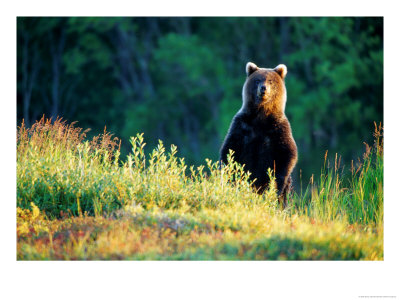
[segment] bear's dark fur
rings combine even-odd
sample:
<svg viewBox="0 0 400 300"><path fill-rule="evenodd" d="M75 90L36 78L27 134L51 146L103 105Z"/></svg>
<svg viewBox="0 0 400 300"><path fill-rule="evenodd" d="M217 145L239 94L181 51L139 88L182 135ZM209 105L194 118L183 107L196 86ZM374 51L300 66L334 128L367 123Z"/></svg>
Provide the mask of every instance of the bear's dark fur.
<svg viewBox="0 0 400 300"><path fill-rule="evenodd" d="M286 195L291 188L291 173L297 161L297 148L293 138L289 122L284 112L286 101L286 90L284 80L287 70L285 65L279 65L274 69L259 68L253 63L249 62L246 66L247 79L244 84L242 93L243 105L233 119L220 151L220 160L226 163L229 149L233 149L235 161L245 165L245 170L251 172L251 179L256 179L254 184L258 192L262 193L269 183L269 178L267 173L268 167L275 171L279 199L286 205Z"/></svg>

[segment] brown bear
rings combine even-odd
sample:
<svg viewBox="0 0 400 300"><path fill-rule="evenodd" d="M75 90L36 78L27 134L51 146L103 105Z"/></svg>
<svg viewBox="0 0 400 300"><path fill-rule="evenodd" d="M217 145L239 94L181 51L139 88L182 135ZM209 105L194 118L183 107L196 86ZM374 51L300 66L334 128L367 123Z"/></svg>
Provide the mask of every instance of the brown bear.
<svg viewBox="0 0 400 300"><path fill-rule="evenodd" d="M220 151L220 160L226 164L229 149L234 151L234 160L244 165L244 169L251 172L251 179L255 180L254 185L258 192L262 193L268 185L269 179L267 172L268 168L275 171L279 201L286 205L287 195L291 188L291 173L297 161L297 147L292 135L291 127L285 114L286 94L286 89L284 81L287 71L286 65L280 64L275 69L260 68L249 61L246 66L247 77L242 90L242 106L233 119Z"/></svg>

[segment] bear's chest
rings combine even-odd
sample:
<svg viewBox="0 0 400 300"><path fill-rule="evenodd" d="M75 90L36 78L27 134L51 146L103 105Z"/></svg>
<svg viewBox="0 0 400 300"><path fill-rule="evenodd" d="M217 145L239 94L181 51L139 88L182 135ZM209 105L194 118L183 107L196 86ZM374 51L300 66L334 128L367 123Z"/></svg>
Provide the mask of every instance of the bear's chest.
<svg viewBox="0 0 400 300"><path fill-rule="evenodd" d="M256 148L253 150L258 150L262 151L264 147L265 148L269 148L271 145L271 138L267 130L263 130L257 129L257 127L244 123L242 127L243 131L243 141L245 148Z"/></svg>

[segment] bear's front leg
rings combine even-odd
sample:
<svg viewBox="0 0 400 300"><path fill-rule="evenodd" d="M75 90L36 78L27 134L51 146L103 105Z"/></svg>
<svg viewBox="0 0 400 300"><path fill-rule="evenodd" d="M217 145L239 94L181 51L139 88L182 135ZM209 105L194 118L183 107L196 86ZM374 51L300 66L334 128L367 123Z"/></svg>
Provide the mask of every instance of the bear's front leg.
<svg viewBox="0 0 400 300"><path fill-rule="evenodd" d="M291 151L290 147L284 146L286 147L281 147L277 149L277 153L275 163L276 161L276 171L275 175L279 202L286 206L287 202L287 195L290 191L292 182L291 178L291 174L295 164L297 160L297 152Z"/></svg>
<svg viewBox="0 0 400 300"><path fill-rule="evenodd" d="M277 188L278 192L277 193L278 197L278 201L283 204L284 207L286 207L287 203L287 197L288 193L290 193L292 181L290 175L286 176L280 176L276 177Z"/></svg>
<svg viewBox="0 0 400 300"><path fill-rule="evenodd" d="M245 134L243 130L243 126L241 122L238 117L235 117L226 136L222 146L220 150L220 162L227 163L227 155L229 154L229 150L234 150L233 156L237 162L243 151L243 137Z"/></svg>

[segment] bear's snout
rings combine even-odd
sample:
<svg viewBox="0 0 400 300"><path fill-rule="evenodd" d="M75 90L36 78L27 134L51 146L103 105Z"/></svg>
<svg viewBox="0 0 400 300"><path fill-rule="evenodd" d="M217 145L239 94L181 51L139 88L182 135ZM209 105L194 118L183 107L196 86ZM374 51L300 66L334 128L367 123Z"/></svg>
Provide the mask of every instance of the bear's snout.
<svg viewBox="0 0 400 300"><path fill-rule="evenodd" d="M257 91L257 95L260 101L261 100L262 100L268 92L268 89L266 85L264 84L260 84L258 87Z"/></svg>

